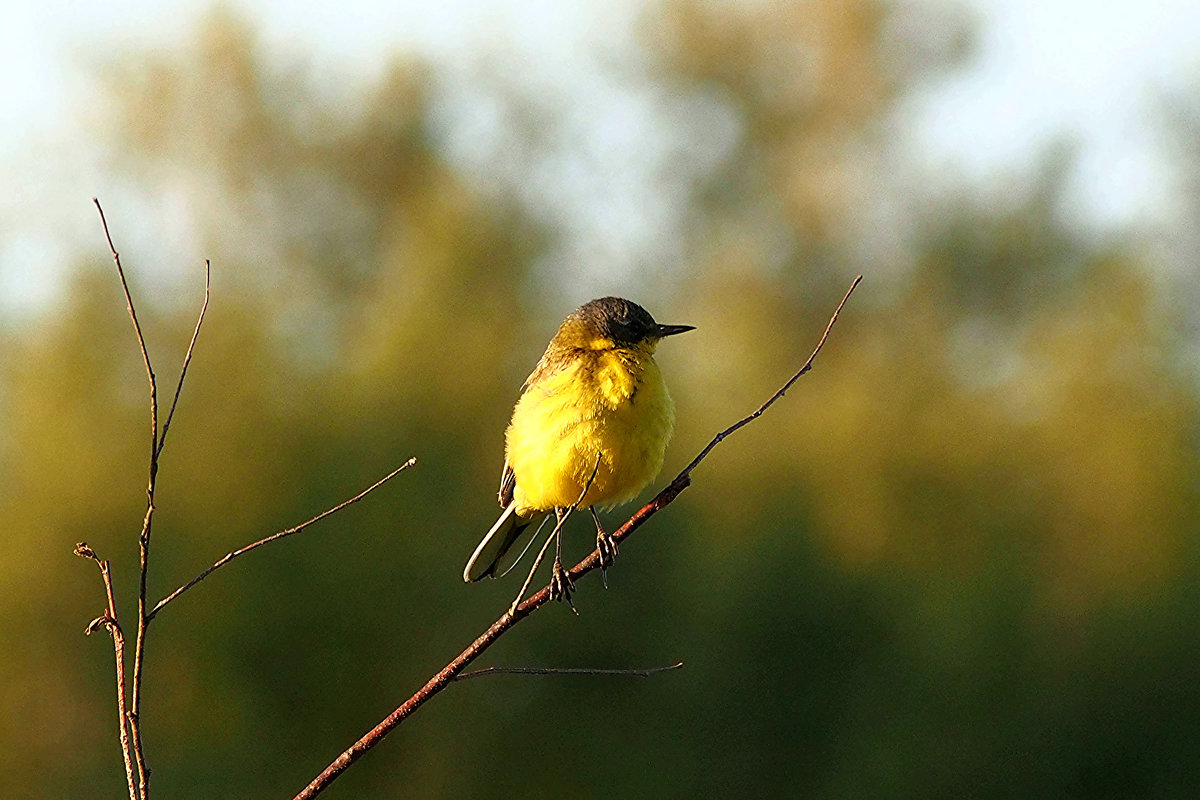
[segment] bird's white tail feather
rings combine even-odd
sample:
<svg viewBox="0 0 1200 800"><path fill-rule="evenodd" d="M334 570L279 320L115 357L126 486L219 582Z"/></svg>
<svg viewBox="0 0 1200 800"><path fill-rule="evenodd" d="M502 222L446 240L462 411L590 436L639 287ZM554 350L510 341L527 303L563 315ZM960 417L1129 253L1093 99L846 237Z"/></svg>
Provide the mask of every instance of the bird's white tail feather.
<svg viewBox="0 0 1200 800"><path fill-rule="evenodd" d="M516 513L515 502L510 502L496 522L483 538L469 559L464 569L463 578L465 582L473 582L486 577L495 577L504 573L513 565L510 563L500 566L506 555L512 552L516 558L523 553L523 548L514 547L520 538L533 531L534 523L541 522L545 514L536 514L531 517L525 517Z"/></svg>

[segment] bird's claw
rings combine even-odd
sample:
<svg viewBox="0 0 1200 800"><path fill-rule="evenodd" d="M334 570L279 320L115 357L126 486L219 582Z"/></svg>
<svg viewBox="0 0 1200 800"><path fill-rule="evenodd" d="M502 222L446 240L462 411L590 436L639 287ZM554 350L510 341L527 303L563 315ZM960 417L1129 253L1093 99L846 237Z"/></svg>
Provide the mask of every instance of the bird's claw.
<svg viewBox="0 0 1200 800"><path fill-rule="evenodd" d="M615 558L619 551L617 543L611 535L602 530L598 530L596 543L599 554L599 565L602 570L606 570L614 563Z"/></svg>
<svg viewBox="0 0 1200 800"><path fill-rule="evenodd" d="M553 565L550 586L549 599L557 601L565 601L571 608L573 612L578 613L571 599L571 593L575 590L569 574L564 568L561 561L556 560Z"/></svg>

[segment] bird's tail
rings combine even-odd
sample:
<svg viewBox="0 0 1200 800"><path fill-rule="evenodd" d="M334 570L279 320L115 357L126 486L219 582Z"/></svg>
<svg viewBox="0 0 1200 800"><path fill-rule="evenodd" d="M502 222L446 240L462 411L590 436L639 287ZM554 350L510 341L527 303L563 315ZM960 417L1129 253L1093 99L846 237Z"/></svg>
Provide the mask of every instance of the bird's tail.
<svg viewBox="0 0 1200 800"><path fill-rule="evenodd" d="M538 524L546 517L545 513L533 512L531 516L523 516L517 513L515 502L510 502L500 517L483 538L470 557L463 572L463 581L474 582L486 577L497 577L504 574L523 554L525 548L517 546L520 540L532 535Z"/></svg>

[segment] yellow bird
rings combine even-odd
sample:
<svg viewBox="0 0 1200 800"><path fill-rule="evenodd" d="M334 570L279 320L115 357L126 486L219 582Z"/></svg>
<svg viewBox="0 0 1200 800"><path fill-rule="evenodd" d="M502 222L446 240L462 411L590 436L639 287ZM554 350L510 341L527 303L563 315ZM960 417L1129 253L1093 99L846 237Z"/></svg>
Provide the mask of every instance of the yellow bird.
<svg viewBox="0 0 1200 800"><path fill-rule="evenodd" d="M524 386L506 433L506 458L500 483L499 502L504 511L473 552L462 575L469 582L506 573L524 550L516 545L553 511L560 522L569 506L588 507L595 522L602 567L610 566L618 548L599 520L595 506L611 507L631 500L658 475L674 425L674 405L653 354L660 339L694 329L688 325L659 325L644 308L628 300L607 296L587 303L566 317ZM551 590L555 599L568 599L571 587L562 564L560 536L552 573Z"/></svg>

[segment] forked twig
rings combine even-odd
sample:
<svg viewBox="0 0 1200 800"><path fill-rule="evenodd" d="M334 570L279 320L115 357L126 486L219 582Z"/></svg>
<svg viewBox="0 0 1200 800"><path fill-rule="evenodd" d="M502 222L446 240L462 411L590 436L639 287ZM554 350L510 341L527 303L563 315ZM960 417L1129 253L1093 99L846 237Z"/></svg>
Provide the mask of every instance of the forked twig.
<svg viewBox="0 0 1200 800"><path fill-rule="evenodd" d="M414 457L365 490L305 522L262 539L227 555L147 610L147 579L159 460L174 416L211 296L211 263L206 259L204 298L183 362L167 416L160 431L157 383L144 335L126 277L100 202L94 198L133 325L149 383L151 430L151 446L146 494L147 504L139 537L138 624L133 657L132 673L127 682L123 632L119 623L108 562L100 559L85 542L76 546L76 554L94 561L99 565L107 596L107 610L86 628L89 634L103 627L110 631L114 643L121 748L126 771L130 800L147 800L150 770L146 763L140 726L141 690L146 636L150 622L162 608L234 558L268 543L300 531L357 501L415 463Z"/></svg>
<svg viewBox="0 0 1200 800"><path fill-rule="evenodd" d="M202 581L215 571L239 556L284 537L297 533L344 508L357 502L404 470L414 465L417 460L414 456L396 469L356 495L324 511L303 523L270 535L223 556L192 579L175 590L158 602L147 615L151 619L170 602Z"/></svg>
<svg viewBox="0 0 1200 800"><path fill-rule="evenodd" d="M345 770L382 740L392 730L432 697L440 692L502 635L550 599L550 586L547 585L513 609L508 610L456 657L426 682L420 689L340 755L295 796L294 800L310 800L320 794ZM690 483L690 474L717 445L732 433L760 416L802 376L811 369L842 309L862 279L861 275L855 279L832 315L824 332L812 353L802 367L758 409L715 436L709 443L656 497L633 514L611 537L618 543L625 539L657 512L671 503ZM573 581L599 567L601 556L598 548L567 572Z"/></svg>
<svg viewBox="0 0 1200 800"><path fill-rule="evenodd" d="M209 261L205 261L205 286L204 299L195 328L187 349L167 418L160 432L157 383L143 332L128 283L103 210L98 198L92 198L101 220L107 242L116 267L148 378L150 399L151 443L147 489L147 506L139 539L139 573L138 624L135 642L132 676L132 694L127 713L134 755L137 763L137 797L146 798L150 771L145 760L140 727L141 690L146 637L151 615L147 613L147 581L157 475L166 437L178 403L182 388L209 302L211 285L211 266Z"/></svg>

